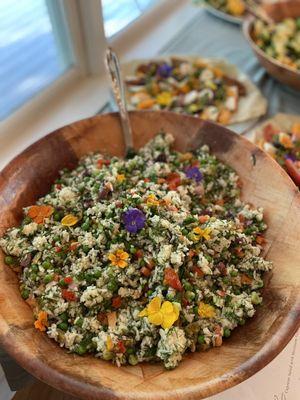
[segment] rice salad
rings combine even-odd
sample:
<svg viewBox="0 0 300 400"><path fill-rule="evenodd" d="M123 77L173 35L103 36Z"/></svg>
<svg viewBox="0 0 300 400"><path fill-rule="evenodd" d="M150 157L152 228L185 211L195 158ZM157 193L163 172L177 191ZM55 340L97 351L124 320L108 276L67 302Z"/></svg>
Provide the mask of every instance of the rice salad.
<svg viewBox="0 0 300 400"><path fill-rule="evenodd" d="M107 158L100 154L91 154L84 157L75 170L63 170L48 195L39 199L37 204L24 209L24 219L20 226L9 229L0 244L6 254L5 263L19 273L21 295L33 309L35 317L34 326L67 349L80 355L91 353L105 360L110 360L119 366L125 364L135 365L144 361L162 361L167 369L171 369L177 366L185 352L207 349L212 346L221 346L223 339L229 337L233 330L255 314L255 309L262 301L263 273L271 269L271 263L260 256L265 242L264 233L266 229L261 208L255 209L240 200L241 183L237 174L210 154L207 145L193 152L181 153L172 149L173 138L171 134L159 133L131 159Z"/></svg>

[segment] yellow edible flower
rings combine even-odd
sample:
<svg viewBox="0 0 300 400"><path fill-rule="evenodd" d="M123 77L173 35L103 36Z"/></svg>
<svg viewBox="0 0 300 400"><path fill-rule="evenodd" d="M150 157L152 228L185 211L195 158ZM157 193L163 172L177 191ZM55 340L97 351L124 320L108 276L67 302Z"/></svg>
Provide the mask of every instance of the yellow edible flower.
<svg viewBox="0 0 300 400"><path fill-rule="evenodd" d="M212 306L203 302L200 302L199 304L198 311L198 315L202 318L212 318L216 315L215 310L216 309Z"/></svg>
<svg viewBox="0 0 300 400"><path fill-rule="evenodd" d="M110 336L107 336L106 343L106 347L108 351L111 351L113 349L114 345L112 340Z"/></svg>
<svg viewBox="0 0 300 400"><path fill-rule="evenodd" d="M211 228L207 227L205 229L199 228L201 227L197 227L193 229L193 234L194 232L193 239L195 241L199 241L201 238L202 237L206 240L210 240L211 237L210 234L212 230Z"/></svg>
<svg viewBox="0 0 300 400"><path fill-rule="evenodd" d="M158 206L160 204L157 198L154 194L150 194L147 198L146 200L146 204L149 206Z"/></svg>
<svg viewBox="0 0 300 400"><path fill-rule="evenodd" d="M117 174L116 179L118 183L122 183L125 179L125 175L123 174Z"/></svg>
<svg viewBox="0 0 300 400"><path fill-rule="evenodd" d="M237 16L241 16L245 11L245 5L243 1L241 0L228 0L227 5L228 10L232 15Z"/></svg>
<svg viewBox="0 0 300 400"><path fill-rule="evenodd" d="M142 310L139 314L140 317L148 317L149 322L157 326L161 326L165 329L169 329L175 322L179 317L179 309L177 305L168 301L161 303L161 299L158 297L154 297L151 301L146 308Z"/></svg>
<svg viewBox="0 0 300 400"><path fill-rule="evenodd" d="M188 161L192 159L193 158L193 154L189 152L185 153L184 153L180 155L180 161Z"/></svg>
<svg viewBox="0 0 300 400"><path fill-rule="evenodd" d="M162 106L169 106L171 104L172 100L172 94L169 92L163 92L158 95L157 94L156 101L157 103Z"/></svg>
<svg viewBox="0 0 300 400"><path fill-rule="evenodd" d="M279 143L283 146L288 149L294 147L291 137L286 133L282 132L280 132L279 135Z"/></svg>
<svg viewBox="0 0 300 400"><path fill-rule="evenodd" d="M66 215L61 221L61 224L64 226L71 226L75 225L78 221L78 218L75 216L71 214Z"/></svg>
<svg viewBox="0 0 300 400"><path fill-rule="evenodd" d="M41 311L38 313L38 317L37 319L34 323L35 328L43 332L44 331L46 331L48 324L48 316L47 312L43 311Z"/></svg>
<svg viewBox="0 0 300 400"><path fill-rule="evenodd" d="M112 265L117 266L121 268L125 268L128 264L129 263L125 260L128 260L129 256L130 255L126 252L120 249L119 249L114 253L110 253L108 254L108 258L111 262Z"/></svg>

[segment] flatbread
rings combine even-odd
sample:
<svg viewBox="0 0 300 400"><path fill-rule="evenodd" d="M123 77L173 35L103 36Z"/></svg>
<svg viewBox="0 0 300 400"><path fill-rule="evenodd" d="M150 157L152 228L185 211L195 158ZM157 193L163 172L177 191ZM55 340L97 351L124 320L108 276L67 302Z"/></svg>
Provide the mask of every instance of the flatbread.
<svg viewBox="0 0 300 400"><path fill-rule="evenodd" d="M222 59L216 59L202 58L198 56L192 56L171 55L167 56L157 57L146 59L141 59L135 60L122 64L121 67L122 76L124 80L130 77L134 77L136 68L141 64L146 64L152 61L158 61L159 62L164 61L169 62L173 58L180 59L189 62L195 62L197 59L207 63L211 66L220 68L228 77L236 79L242 83L245 87L247 92L246 96L240 97L238 105L238 109L232 116L229 125L243 122L258 118L266 114L267 108L267 101L262 94L246 75L242 73L233 65ZM126 87L126 93L128 108L133 110L134 108L129 101L130 97L129 92Z"/></svg>

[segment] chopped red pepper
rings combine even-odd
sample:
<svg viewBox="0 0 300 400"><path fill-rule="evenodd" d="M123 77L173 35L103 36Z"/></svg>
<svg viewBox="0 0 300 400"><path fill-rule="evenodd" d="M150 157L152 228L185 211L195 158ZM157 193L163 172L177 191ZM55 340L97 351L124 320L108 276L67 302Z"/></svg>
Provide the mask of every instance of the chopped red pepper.
<svg viewBox="0 0 300 400"><path fill-rule="evenodd" d="M295 183L296 185L300 187L300 170L299 166L297 169L297 163L300 163L298 162L294 162L294 161L290 159L286 159L285 162L285 166L288 173Z"/></svg>
<svg viewBox="0 0 300 400"><path fill-rule="evenodd" d="M166 180L168 184L169 189L172 190L176 190L177 188L181 183L181 178L179 174L177 173L171 173L167 176Z"/></svg>
<svg viewBox="0 0 300 400"><path fill-rule="evenodd" d="M115 296L117 297L113 297L112 300L112 306L115 308L120 308L121 304L122 304L122 300L121 296Z"/></svg>
<svg viewBox="0 0 300 400"><path fill-rule="evenodd" d="M182 303L184 307L188 306L190 304L188 300L184 297L182 299Z"/></svg>
<svg viewBox="0 0 300 400"><path fill-rule="evenodd" d="M182 291L182 285L178 276L178 275L174 269L172 268L167 267L165 270L164 275L164 283L178 291Z"/></svg>
<svg viewBox="0 0 300 400"><path fill-rule="evenodd" d="M126 348L122 340L120 340L117 342L117 346L118 350L117 352L121 353L125 353L126 352Z"/></svg>
<svg viewBox="0 0 300 400"><path fill-rule="evenodd" d="M274 126L270 123L266 125L265 125L263 129L263 134L264 140L268 142L272 142L273 138L273 136L279 133L279 130Z"/></svg>
<svg viewBox="0 0 300 400"><path fill-rule="evenodd" d="M65 300L70 301L76 301L77 297L76 299L76 294L73 292L67 289L62 289L62 296Z"/></svg>

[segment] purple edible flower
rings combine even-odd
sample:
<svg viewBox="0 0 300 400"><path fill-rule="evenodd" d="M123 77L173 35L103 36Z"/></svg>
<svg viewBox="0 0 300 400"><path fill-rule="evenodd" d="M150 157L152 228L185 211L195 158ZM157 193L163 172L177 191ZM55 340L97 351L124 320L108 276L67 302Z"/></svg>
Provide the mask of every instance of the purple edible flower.
<svg viewBox="0 0 300 400"><path fill-rule="evenodd" d="M123 213L122 217L125 228L128 232L132 233L136 233L140 230L145 226L146 218L143 212L140 210L136 208L131 208L127 210L127 211Z"/></svg>
<svg viewBox="0 0 300 400"><path fill-rule="evenodd" d="M294 154L286 154L285 157L285 159L289 159L294 162L298 159L297 158Z"/></svg>
<svg viewBox="0 0 300 400"><path fill-rule="evenodd" d="M185 172L187 178L192 179L193 179L198 183L202 180L203 176L198 167L194 166L190 166L192 167L188 167Z"/></svg>
<svg viewBox="0 0 300 400"><path fill-rule="evenodd" d="M157 74L161 77L163 78L167 78L171 75L172 71L172 66L166 63L165 63L161 65L160 65L157 70Z"/></svg>

